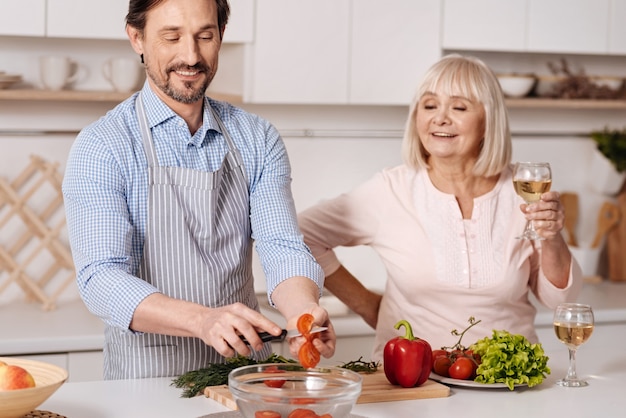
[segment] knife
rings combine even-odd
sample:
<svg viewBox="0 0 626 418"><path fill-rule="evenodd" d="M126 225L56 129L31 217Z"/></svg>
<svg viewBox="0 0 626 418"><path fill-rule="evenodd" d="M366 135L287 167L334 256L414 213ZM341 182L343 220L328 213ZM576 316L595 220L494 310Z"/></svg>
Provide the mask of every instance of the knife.
<svg viewBox="0 0 626 418"><path fill-rule="evenodd" d="M271 334L267 332L259 332L258 334L262 342L281 342L287 339L294 338L302 335L297 329L293 329L288 331L284 328L281 333L277 336ZM324 331L328 329L328 327L315 327L311 329L310 334L317 333ZM240 337L244 343L249 344L246 338L242 334Z"/></svg>

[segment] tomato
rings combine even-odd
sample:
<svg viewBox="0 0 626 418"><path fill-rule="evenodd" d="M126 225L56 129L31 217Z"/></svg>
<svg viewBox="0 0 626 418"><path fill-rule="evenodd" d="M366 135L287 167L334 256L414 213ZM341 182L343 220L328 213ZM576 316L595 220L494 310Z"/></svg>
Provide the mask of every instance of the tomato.
<svg viewBox="0 0 626 418"><path fill-rule="evenodd" d="M281 388L286 382L286 380L282 379L267 379L263 382L266 386L270 387L275 388ZM283 370L278 369L278 366L270 366L265 369L266 374L267 373L285 373L285 371Z"/></svg>
<svg viewBox="0 0 626 418"><path fill-rule="evenodd" d="M475 370L475 364L473 360L468 357L462 356L463 357L458 357L450 367L448 371L451 378L465 380L470 378L473 374Z"/></svg>
<svg viewBox="0 0 626 418"><path fill-rule="evenodd" d="M299 361L303 367L307 369L315 367L319 363L320 359L320 353L316 348L311 341L307 340L300 348L298 353L298 357Z"/></svg>
<svg viewBox="0 0 626 418"><path fill-rule="evenodd" d="M296 398L291 398L289 402L290 404L305 405L315 404L318 400L314 398L302 398L298 397Z"/></svg>
<svg viewBox="0 0 626 418"><path fill-rule="evenodd" d="M261 411L256 411L255 414L255 418L281 418L281 414L279 412L268 410L265 410Z"/></svg>
<svg viewBox="0 0 626 418"><path fill-rule="evenodd" d="M465 353L464 351L459 349L455 349L450 352L450 356L454 359L461 357L465 357Z"/></svg>
<svg viewBox="0 0 626 418"><path fill-rule="evenodd" d="M318 415L312 410L303 408L299 408L294 410L290 413L289 414L287 418L318 418Z"/></svg>
<svg viewBox="0 0 626 418"><path fill-rule="evenodd" d="M465 355L469 357L474 359L476 363L476 367L481 363L481 359L480 354L472 352L474 351L469 349L467 350L465 350Z"/></svg>
<svg viewBox="0 0 626 418"><path fill-rule="evenodd" d="M447 356L439 356L433 363L433 372L441 376L445 377L449 377L449 369L452 364L452 360Z"/></svg>
<svg viewBox="0 0 626 418"><path fill-rule="evenodd" d="M445 350L441 349L437 349L439 350L433 350L432 353L433 368L434 366L435 360L440 357L447 357L449 356L449 352Z"/></svg>
<svg viewBox="0 0 626 418"><path fill-rule="evenodd" d="M301 315L298 319L297 324L297 328L300 333L305 336L307 336L312 328L314 321L314 316L308 313L306 313Z"/></svg>

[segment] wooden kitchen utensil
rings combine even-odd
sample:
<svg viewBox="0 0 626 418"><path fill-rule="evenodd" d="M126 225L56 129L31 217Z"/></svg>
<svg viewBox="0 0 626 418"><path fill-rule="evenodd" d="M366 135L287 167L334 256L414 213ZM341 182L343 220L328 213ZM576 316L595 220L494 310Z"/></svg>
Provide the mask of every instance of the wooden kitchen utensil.
<svg viewBox="0 0 626 418"><path fill-rule="evenodd" d="M572 192L565 192L561 194L561 203L564 207L565 213L564 228L567 234L567 244L571 246L578 246L575 230L578 219L579 206L578 195Z"/></svg>
<svg viewBox="0 0 626 418"><path fill-rule="evenodd" d="M390 384L382 371L371 374L363 374L362 390L361 394L357 400L357 404L380 402L446 397L450 395L450 388L447 386L432 380L427 380L423 385L412 388L404 388ZM212 386L205 388L204 395L231 409L237 409L237 405L233 399L227 385L221 385L219 386Z"/></svg>
<svg viewBox="0 0 626 418"><path fill-rule="evenodd" d="M609 280L619 282L626 282L626 194L626 190L617 196L617 204L621 214L620 219L616 227L609 231L607 238L607 254L608 276Z"/></svg>
<svg viewBox="0 0 626 418"><path fill-rule="evenodd" d="M618 206L608 201L601 206L598 216L597 232L591 245L591 248L598 248L606 234L620 221L620 210Z"/></svg>

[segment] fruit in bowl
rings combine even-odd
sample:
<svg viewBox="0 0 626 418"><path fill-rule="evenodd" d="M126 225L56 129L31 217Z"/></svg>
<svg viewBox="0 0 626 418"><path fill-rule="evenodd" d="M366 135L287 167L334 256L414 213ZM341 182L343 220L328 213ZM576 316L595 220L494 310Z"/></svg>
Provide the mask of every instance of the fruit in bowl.
<svg viewBox="0 0 626 418"><path fill-rule="evenodd" d="M19 418L34 410L53 394L65 381L68 376L67 371L60 367L48 363L18 358L0 357L0 418Z"/></svg>
<svg viewBox="0 0 626 418"><path fill-rule="evenodd" d="M228 380L229 389L240 411L244 418L276 417L291 418L299 416L304 417L342 418L348 416L361 392L362 378L359 374L349 370L336 367L306 369L297 364L282 363L242 366L230 372Z"/></svg>
<svg viewBox="0 0 626 418"><path fill-rule="evenodd" d="M27 370L20 366L12 364L8 364L4 361L0 361L0 390L15 390L35 387L35 382L33 376Z"/></svg>
<svg viewBox="0 0 626 418"><path fill-rule="evenodd" d="M536 81L536 77L531 74L499 74L497 77L503 92L505 96L513 98L518 98L527 96L532 90Z"/></svg>

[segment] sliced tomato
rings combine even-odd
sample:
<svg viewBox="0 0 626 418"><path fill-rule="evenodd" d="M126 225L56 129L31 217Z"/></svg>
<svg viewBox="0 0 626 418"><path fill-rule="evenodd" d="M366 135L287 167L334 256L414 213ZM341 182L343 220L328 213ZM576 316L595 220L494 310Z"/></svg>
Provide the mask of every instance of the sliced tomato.
<svg viewBox="0 0 626 418"><path fill-rule="evenodd" d="M281 388L286 382L286 380L282 379L266 379L265 381L264 379L264 384L269 387L276 388ZM285 373L285 371L278 368L278 366L269 366L263 370L267 373Z"/></svg>
<svg viewBox="0 0 626 418"><path fill-rule="evenodd" d="M265 410L261 411L256 411L255 414L255 418L281 418L281 414L278 412L270 410Z"/></svg>
<svg viewBox="0 0 626 418"><path fill-rule="evenodd" d="M312 410L304 408L298 408L289 413L288 418L318 418L318 415Z"/></svg>
<svg viewBox="0 0 626 418"><path fill-rule="evenodd" d="M312 328L314 321L314 316L308 313L306 313L301 315L298 319L297 324L297 328L300 333L305 336L307 336L310 332Z"/></svg>
<svg viewBox="0 0 626 418"><path fill-rule="evenodd" d="M297 397L295 398L290 399L289 403L291 404L300 405L307 405L314 404L318 401L316 400L318 399L312 398Z"/></svg>
<svg viewBox="0 0 626 418"><path fill-rule="evenodd" d="M320 360L320 353L316 348L311 341L307 340L300 348L298 353L298 357L299 361L304 368L312 368L316 366Z"/></svg>

